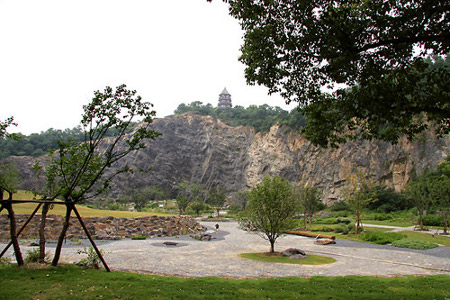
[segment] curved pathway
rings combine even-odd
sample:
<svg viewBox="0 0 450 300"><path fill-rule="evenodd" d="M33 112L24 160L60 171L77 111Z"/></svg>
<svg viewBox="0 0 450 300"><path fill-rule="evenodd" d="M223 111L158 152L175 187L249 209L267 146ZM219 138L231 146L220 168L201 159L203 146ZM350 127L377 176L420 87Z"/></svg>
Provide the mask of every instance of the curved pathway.
<svg viewBox="0 0 450 300"><path fill-rule="evenodd" d="M98 246L104 251L106 260L111 269L179 276L197 277L202 276L216 276L236 278L298 276L306 277L315 276L371 275L378 276L450 274L450 247L441 247L424 251L415 251L387 246L379 246L356 242L337 240L337 244L323 246L314 244L315 239L291 235L286 235L278 239L274 250L281 251L290 247L300 248L308 253L334 257L337 261L331 264L323 265L300 265L267 263L240 258L237 254L247 252L265 252L269 250L269 243L256 234L241 230L236 222L220 222L220 232L211 234L217 238L211 241L197 241L187 236L166 238L157 238L142 240L99 241ZM81 256L76 253L83 246L64 246L61 261L70 262L80 261ZM164 246L163 241L179 242L178 246ZM202 223L212 231L215 223ZM55 248L49 245L48 249L51 253ZM23 247L23 253L26 253L27 247Z"/></svg>

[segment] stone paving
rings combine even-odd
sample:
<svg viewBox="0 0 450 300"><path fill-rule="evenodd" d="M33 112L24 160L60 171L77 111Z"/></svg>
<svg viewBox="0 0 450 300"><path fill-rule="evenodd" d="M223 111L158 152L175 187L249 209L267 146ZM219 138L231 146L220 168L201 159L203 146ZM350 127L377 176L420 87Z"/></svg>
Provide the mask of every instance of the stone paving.
<svg viewBox="0 0 450 300"><path fill-rule="evenodd" d="M338 240L336 245L316 245L313 238L290 235L281 236L275 245L275 250L280 251L293 247L302 249L307 253L334 257L337 261L331 264L323 265L300 265L267 263L240 258L237 254L248 252L267 252L269 248L269 243L256 234L241 230L236 222L220 222L220 228L219 233L215 233L213 229L214 223L203 222L217 239L210 241L197 241L187 236L166 238L156 238L144 240L123 240L106 242L100 241L98 245L104 251L106 260L111 270L122 270L146 273L191 277L214 276L237 278L297 276L305 277L316 276L331 276L364 275L378 276L450 274L450 247L441 247L424 251L411 250L386 246L371 245L363 243ZM82 258L77 253L81 246L68 245L63 248L61 262L73 262L78 261ZM163 241L179 242L178 246L164 246ZM52 253L54 246L48 245L48 250ZM30 248L22 247L23 254ZM8 254L12 255L11 249Z"/></svg>

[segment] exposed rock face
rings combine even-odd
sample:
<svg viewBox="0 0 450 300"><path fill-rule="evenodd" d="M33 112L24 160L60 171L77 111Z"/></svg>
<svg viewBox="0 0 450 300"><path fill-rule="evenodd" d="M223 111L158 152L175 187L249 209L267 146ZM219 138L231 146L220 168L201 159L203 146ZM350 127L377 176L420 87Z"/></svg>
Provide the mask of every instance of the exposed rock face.
<svg viewBox="0 0 450 300"><path fill-rule="evenodd" d="M95 239L102 240L111 240L123 238L130 238L134 236L141 235L152 237L171 236L201 232L205 229L195 221L195 219L188 217L174 217L152 216L150 217L122 218L106 217L84 217L83 220L89 232ZM64 216L54 215L49 215L47 219L45 233L47 239L56 240L59 236L64 219ZM66 236L69 239L82 239L86 238L85 233L75 217L71 217L70 226ZM20 238L38 238L39 234L39 230L40 216L35 216L21 235ZM0 240L4 241L9 239L9 220L6 215L0 215ZM20 215L16 215L17 225L20 229L28 218L28 215Z"/></svg>
<svg viewBox="0 0 450 300"><path fill-rule="evenodd" d="M268 133L255 133L251 127L232 127L210 117L185 114L156 120L153 125L153 129L164 134L159 138L147 142L147 148L136 153L131 154L119 162L137 168L146 169L150 168L150 172L146 173L123 174L115 179L111 194L113 198L130 188L138 190L145 186L159 185L175 192L176 185L185 180L191 183L199 183L208 188L221 185L231 192L235 192L252 187L268 175L281 175L294 183L305 184L316 186L323 191L323 201L330 202L340 199L340 190L346 183L346 178L353 172L360 168L379 184L385 184L398 190L402 190L409 180L414 169L420 174L426 168L432 169L450 153L450 137L436 139L431 132L424 134L420 139L412 143L402 139L397 146L385 142L363 141L355 141L342 145L338 150L318 148L312 145L299 134L292 131L285 127L274 126ZM27 169L34 164L29 158L12 158L24 173L24 185L29 186L32 180Z"/></svg>

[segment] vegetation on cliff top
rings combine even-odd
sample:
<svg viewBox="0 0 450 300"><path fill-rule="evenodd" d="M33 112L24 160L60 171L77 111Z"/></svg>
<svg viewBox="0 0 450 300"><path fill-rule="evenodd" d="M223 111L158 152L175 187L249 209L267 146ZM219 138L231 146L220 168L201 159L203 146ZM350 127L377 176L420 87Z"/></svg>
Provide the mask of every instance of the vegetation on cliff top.
<svg viewBox="0 0 450 300"><path fill-rule="evenodd" d="M174 113L179 114L190 112L200 115L213 117L218 119L231 126L249 126L254 128L256 132L267 132L274 124L286 125L293 129L298 130L305 126L306 122L302 114L301 114L295 109L289 112L284 110L279 107L272 107L266 104L258 106L256 105L250 105L249 107L245 108L241 106L236 106L233 108L220 108L214 107L210 104L204 104L198 100L187 105L183 103L178 106Z"/></svg>

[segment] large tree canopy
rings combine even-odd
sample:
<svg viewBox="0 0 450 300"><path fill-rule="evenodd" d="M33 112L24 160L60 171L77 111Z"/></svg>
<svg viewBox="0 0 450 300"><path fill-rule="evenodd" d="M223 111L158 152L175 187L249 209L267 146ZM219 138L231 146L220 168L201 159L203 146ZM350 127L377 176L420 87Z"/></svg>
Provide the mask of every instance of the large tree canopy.
<svg viewBox="0 0 450 300"><path fill-rule="evenodd" d="M429 121L437 122L438 134L448 134L450 130L449 64L441 60L450 50L449 1L413 0L384 1L380 0L339 1L311 0L241 0L229 2L231 15L238 19L245 33L240 60L246 65L246 76L248 83L266 85L271 93L278 92L289 102L296 101L304 111L309 124L304 130L307 137L314 143L322 146L335 145L350 138L375 138L396 142L403 133L411 137L427 128ZM427 62L425 58L434 56L438 63Z"/></svg>

